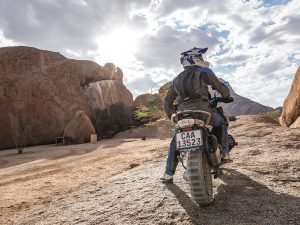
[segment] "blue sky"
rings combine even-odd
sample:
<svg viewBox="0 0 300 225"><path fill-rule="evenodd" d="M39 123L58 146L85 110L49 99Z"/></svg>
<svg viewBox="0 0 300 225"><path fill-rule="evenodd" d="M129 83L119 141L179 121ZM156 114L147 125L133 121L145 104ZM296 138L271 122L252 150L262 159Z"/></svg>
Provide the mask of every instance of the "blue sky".
<svg viewBox="0 0 300 225"><path fill-rule="evenodd" d="M158 89L161 85L170 80L182 70L179 59L180 53L194 47L208 47L209 49L205 57L210 63L211 69L220 77L228 81L238 94L273 107L281 106L288 92L295 73L300 63L300 0L269 0L265 1L257 0L209 0L191 0L187 1L177 0L27 0L0 0L0 47L15 45L26 45L58 52L70 58L93 60L102 65L108 62L112 62L124 70L124 82L131 92L136 95Z"/></svg>
<svg viewBox="0 0 300 225"><path fill-rule="evenodd" d="M264 0L263 3L264 6L271 6L278 5L282 5L286 4L292 0Z"/></svg>

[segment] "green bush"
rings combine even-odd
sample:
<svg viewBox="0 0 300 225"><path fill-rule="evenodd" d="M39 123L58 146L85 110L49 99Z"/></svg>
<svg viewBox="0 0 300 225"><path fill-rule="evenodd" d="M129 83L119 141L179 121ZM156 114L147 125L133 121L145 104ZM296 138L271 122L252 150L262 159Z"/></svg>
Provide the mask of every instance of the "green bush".
<svg viewBox="0 0 300 225"><path fill-rule="evenodd" d="M159 110L155 107L150 108L146 106L139 106L134 112L134 118L139 122L146 125L147 126L151 126L155 125L153 123L164 116L164 112L161 110Z"/></svg>
<svg viewBox="0 0 300 225"><path fill-rule="evenodd" d="M152 121L145 124L146 127L152 127L159 126L160 122L159 124L159 121Z"/></svg>
<svg viewBox="0 0 300 225"><path fill-rule="evenodd" d="M136 120L144 122L150 119L151 115L150 110L147 106L141 106L137 108L134 112L134 117Z"/></svg>

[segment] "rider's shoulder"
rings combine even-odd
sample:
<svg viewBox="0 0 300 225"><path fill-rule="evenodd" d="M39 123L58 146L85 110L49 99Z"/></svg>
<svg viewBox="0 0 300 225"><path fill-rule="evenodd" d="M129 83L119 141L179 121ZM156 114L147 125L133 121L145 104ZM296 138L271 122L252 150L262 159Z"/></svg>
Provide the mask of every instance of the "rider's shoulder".
<svg viewBox="0 0 300 225"><path fill-rule="evenodd" d="M197 71L204 73L209 73L207 74L212 73L214 72L208 67L197 67Z"/></svg>
<svg viewBox="0 0 300 225"><path fill-rule="evenodd" d="M185 72L185 70L181 71L178 75L177 73L177 76L174 77L172 81L173 82L178 79L180 78L178 77L184 76Z"/></svg>

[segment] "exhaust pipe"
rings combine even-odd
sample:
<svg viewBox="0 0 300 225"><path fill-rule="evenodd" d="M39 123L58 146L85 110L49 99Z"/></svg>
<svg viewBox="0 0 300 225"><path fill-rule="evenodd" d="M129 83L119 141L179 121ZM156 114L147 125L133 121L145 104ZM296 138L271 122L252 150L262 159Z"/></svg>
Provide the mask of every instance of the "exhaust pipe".
<svg viewBox="0 0 300 225"><path fill-rule="evenodd" d="M216 137L213 135L208 135L207 138L209 158L212 165L213 166L218 166L220 164L221 160L221 154L220 150L218 146L218 142Z"/></svg>

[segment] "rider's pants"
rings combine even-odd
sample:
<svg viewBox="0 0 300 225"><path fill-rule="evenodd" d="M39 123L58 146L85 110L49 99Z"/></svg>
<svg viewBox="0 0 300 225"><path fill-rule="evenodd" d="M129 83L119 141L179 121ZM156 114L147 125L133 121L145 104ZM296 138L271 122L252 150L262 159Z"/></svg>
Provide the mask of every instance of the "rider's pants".
<svg viewBox="0 0 300 225"><path fill-rule="evenodd" d="M225 152L229 152L228 144L227 141L228 131L227 122L220 112L216 111L215 111L213 115L214 116L215 124L214 130L220 131L221 132L216 132L217 138L219 143L221 143L222 151ZM166 174L171 175L175 173L177 165L178 165L178 155L180 155L179 151L176 150L176 139L174 134L172 141L171 141L168 153L166 165Z"/></svg>

